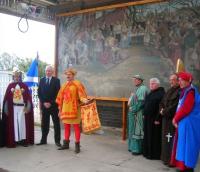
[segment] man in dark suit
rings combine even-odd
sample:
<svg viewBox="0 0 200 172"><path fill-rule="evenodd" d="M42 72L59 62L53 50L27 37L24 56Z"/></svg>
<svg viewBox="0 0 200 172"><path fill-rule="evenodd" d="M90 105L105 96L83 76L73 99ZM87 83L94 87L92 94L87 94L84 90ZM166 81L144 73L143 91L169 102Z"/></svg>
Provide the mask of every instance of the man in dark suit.
<svg viewBox="0 0 200 172"><path fill-rule="evenodd" d="M55 101L58 92L60 88L60 81L58 78L54 77L53 76L54 70L52 66L48 66L45 68L45 72L46 76L42 78L41 79L39 83L38 94L41 105L42 116L41 127L42 133L42 137L40 141L41 142L36 145L42 145L47 144L47 138L49 131L50 119L50 115L52 118L52 119L54 127L54 135L55 143L58 147L61 146L60 141L60 123L58 115L58 107Z"/></svg>

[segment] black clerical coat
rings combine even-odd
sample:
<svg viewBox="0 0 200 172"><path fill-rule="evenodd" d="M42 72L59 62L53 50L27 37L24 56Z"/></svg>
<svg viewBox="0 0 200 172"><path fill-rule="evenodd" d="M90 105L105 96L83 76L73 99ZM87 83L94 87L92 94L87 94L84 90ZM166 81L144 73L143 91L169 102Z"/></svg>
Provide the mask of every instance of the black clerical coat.
<svg viewBox="0 0 200 172"><path fill-rule="evenodd" d="M146 158L151 159L160 159L161 149L161 124L159 125L155 125L154 123L156 120L157 116L159 112L159 105L165 93L164 88L160 87L157 89L152 91L147 95L144 106L144 137L143 150L143 154Z"/></svg>
<svg viewBox="0 0 200 172"><path fill-rule="evenodd" d="M173 138L175 131L175 129L172 123L172 120L175 114L177 106L179 99L179 86L175 87L172 87L167 91L162 100L160 105L160 109L163 109L163 113L159 116L162 118L162 144L161 159L165 164L169 164L173 143Z"/></svg>

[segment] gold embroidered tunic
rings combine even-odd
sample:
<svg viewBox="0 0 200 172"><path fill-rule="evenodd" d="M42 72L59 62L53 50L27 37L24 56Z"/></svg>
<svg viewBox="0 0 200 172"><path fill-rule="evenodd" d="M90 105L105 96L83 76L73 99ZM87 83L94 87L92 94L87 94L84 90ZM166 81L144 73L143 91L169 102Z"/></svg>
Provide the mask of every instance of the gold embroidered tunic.
<svg viewBox="0 0 200 172"><path fill-rule="evenodd" d="M81 120L80 110L80 106L81 102L83 103L87 101L87 95L85 89L83 85L80 81L76 80L72 80L74 81L69 81L63 84L59 91L56 100L57 105L58 103L59 112L60 112L59 116L63 123L68 124L79 124Z"/></svg>

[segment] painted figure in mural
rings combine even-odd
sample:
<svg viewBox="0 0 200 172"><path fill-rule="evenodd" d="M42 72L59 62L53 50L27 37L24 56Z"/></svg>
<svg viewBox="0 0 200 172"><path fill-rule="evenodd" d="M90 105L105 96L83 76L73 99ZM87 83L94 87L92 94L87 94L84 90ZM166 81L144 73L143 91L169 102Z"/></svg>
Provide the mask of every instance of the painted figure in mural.
<svg viewBox="0 0 200 172"><path fill-rule="evenodd" d="M93 62L99 61L102 53L104 49L104 43L105 39L99 28L95 28L97 29L93 31L91 38L93 42L93 45L92 45L94 49L93 52L94 50Z"/></svg>
<svg viewBox="0 0 200 172"><path fill-rule="evenodd" d="M82 41L81 39L77 39L75 43L75 48L76 60L75 64L78 65L78 64L81 65L85 65L89 63L88 56L88 48L87 44Z"/></svg>
<svg viewBox="0 0 200 172"><path fill-rule="evenodd" d="M50 115L52 118L52 119L54 127L54 139L55 143L58 147L61 146L60 141L60 123L58 115L58 107L55 101L56 99L56 97L60 88L60 80L57 78L53 76L54 70L52 66L46 66L45 71L46 76L40 79L38 90L38 95L41 105L42 116L41 125L42 136L40 141L41 142L36 145L42 145L47 144L47 138L49 131L50 119Z"/></svg>
<svg viewBox="0 0 200 172"><path fill-rule="evenodd" d="M67 82L64 83L59 91L59 92L56 99L59 109L59 116L64 125L64 137L63 144L59 150L69 149L70 137L71 131L70 133L71 127L71 125L73 125L75 133L75 152L78 153L80 152L80 137L81 133L80 124L81 121L80 106L81 103L88 103L88 101L86 91L83 85L80 81L74 79L75 76L77 72L72 68L68 68L65 72L65 74L67 78Z"/></svg>
<svg viewBox="0 0 200 172"><path fill-rule="evenodd" d="M164 163L165 165L169 165L171 154L173 143L173 138L175 131L175 129L173 125L172 124L172 120L176 111L177 106L179 98L179 90L178 77L176 74L172 74L169 79L170 85L170 87L165 94L160 104L160 114L158 114L158 116L156 120L158 123L162 118L162 144L161 149L162 147L161 154L161 159Z"/></svg>
<svg viewBox="0 0 200 172"><path fill-rule="evenodd" d="M177 35L173 34L171 38L171 42L170 40L168 47L169 47L169 51L168 55L169 53L169 58L171 59L173 67L174 66L175 66L177 62L178 58L182 58L183 57L181 47L181 42L180 44L181 38L180 39Z"/></svg>
<svg viewBox="0 0 200 172"><path fill-rule="evenodd" d="M116 21L115 26L114 24L113 30L115 37L117 39L117 43L118 45L121 40L121 36L122 26L120 21L118 21L120 20Z"/></svg>
<svg viewBox="0 0 200 172"><path fill-rule="evenodd" d="M133 155L137 155L142 153L142 146L144 134L143 129L143 111L145 98L148 93L148 89L147 88L143 83L143 79L140 75L137 75L133 76L133 82L136 87L136 89L135 93L132 93L129 99L128 104L129 108L128 117L128 149Z"/></svg>
<svg viewBox="0 0 200 172"><path fill-rule="evenodd" d="M30 92L27 86L27 85L22 82L22 72L18 70L20 69L15 68L13 72L13 79L14 81L8 85L4 98L3 104L2 121L4 134L3 132L4 140L4 145L10 148L15 147L18 145L26 146L35 144L34 143L34 124L33 109L32 98L30 94Z"/></svg>
<svg viewBox="0 0 200 172"><path fill-rule="evenodd" d="M187 30L185 34L184 35L184 48L185 52L184 57L184 63L187 65L185 66L187 70L192 71L194 69L193 58L192 60L193 56L193 53L195 49L195 44L196 44L198 40L197 35L194 28L192 23L188 23L186 27L187 27Z"/></svg>
<svg viewBox="0 0 200 172"><path fill-rule="evenodd" d="M143 153L144 157L148 158L149 159L160 159L161 151L161 121L154 122L156 121L156 118L159 113L159 105L165 93L164 88L162 87L160 87L160 82L158 78L151 78L150 81L150 93L147 95L144 106L144 136Z"/></svg>
<svg viewBox="0 0 200 172"><path fill-rule="evenodd" d="M181 91L177 108L175 115L172 121L172 122L176 129L176 133L174 138L174 142L171 159L171 165L175 166L182 172L193 172L198 160L200 148L200 113L200 105L199 94L197 90L192 84L193 77L190 73L186 72L181 72L178 74L179 78L179 83L181 90Z"/></svg>
<svg viewBox="0 0 200 172"><path fill-rule="evenodd" d="M196 42L194 53L193 51L193 56L192 60L194 64L194 72L195 70L194 75L195 75L194 78L199 81L200 80L196 78L199 78L198 75L200 71L200 35L198 38L197 44Z"/></svg>

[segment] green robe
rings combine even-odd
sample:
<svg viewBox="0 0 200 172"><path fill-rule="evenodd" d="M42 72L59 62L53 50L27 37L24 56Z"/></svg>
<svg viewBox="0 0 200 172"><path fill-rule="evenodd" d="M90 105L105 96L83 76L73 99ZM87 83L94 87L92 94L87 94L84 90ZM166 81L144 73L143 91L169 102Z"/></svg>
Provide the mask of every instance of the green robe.
<svg viewBox="0 0 200 172"><path fill-rule="evenodd" d="M130 97L130 102L128 116L128 149L130 152L139 154L142 153L142 143L144 134L143 129L143 107L145 98L148 93L148 90L146 86L142 85L141 85L137 87L136 92L133 96Z"/></svg>

